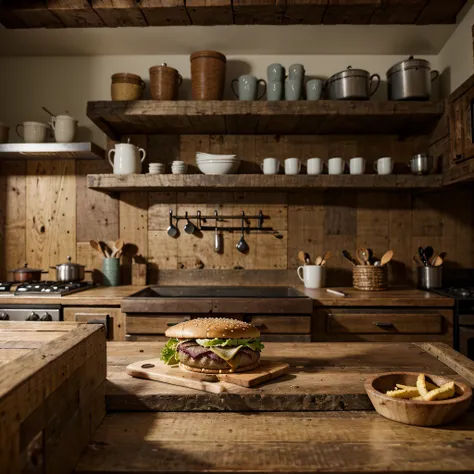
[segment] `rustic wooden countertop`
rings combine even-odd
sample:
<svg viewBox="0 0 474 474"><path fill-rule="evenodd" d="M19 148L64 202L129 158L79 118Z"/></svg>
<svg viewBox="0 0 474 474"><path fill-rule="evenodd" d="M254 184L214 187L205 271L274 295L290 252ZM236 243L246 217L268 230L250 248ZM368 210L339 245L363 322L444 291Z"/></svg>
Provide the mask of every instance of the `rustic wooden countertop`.
<svg viewBox="0 0 474 474"><path fill-rule="evenodd" d="M364 381L373 374L398 370L442 374L474 385L474 364L443 343L274 343L266 343L262 358L288 362L291 367L290 374L256 388L249 389L235 385L227 392L215 394L132 377L125 373L126 366L131 363L159 357L163 343L145 342L108 342L108 367L107 408L114 411L134 410L181 411L200 411L204 410L225 411L303 411L326 410L367 410L373 408L364 390ZM471 372L459 372L463 363Z"/></svg>
<svg viewBox="0 0 474 474"><path fill-rule="evenodd" d="M263 473L285 472L299 474L312 472L349 473L389 473L396 472L449 473L474 472L474 413L469 412L454 424L437 428L416 427L390 421L378 415L363 392L363 381L374 373L397 369L442 374L474 384L474 363L443 344L332 343L286 344L268 343L264 353L266 358L286 360L291 363L291 374L258 388L250 389L238 387L230 394L211 394L146 380L134 379L124 374L124 368L128 363L157 356L160 348L154 343L108 343L108 360L107 415L76 467L75 473L154 473L179 472L183 474L212 472Z"/></svg>
<svg viewBox="0 0 474 474"><path fill-rule="evenodd" d="M381 292L363 292L357 291L352 288L335 288L350 294L351 298L345 298L327 293L325 289L312 290L301 287L294 287L313 299L315 306L344 306L348 307L361 306L367 307L371 306L430 307L450 307L454 305L454 299L412 288L397 288ZM128 285L116 287L100 287L61 297L16 297L10 293L0 293L0 305L21 304L59 304L65 306L120 306L122 299L131 295L146 287Z"/></svg>

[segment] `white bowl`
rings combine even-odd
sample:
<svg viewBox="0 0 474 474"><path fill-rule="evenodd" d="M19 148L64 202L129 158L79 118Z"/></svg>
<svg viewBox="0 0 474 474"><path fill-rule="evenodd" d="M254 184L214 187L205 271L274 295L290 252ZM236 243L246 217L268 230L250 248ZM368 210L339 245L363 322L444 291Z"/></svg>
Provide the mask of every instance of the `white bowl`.
<svg viewBox="0 0 474 474"><path fill-rule="evenodd" d="M196 152L196 158L200 158L219 159L233 159L237 158L235 154L212 154Z"/></svg>
<svg viewBox="0 0 474 474"><path fill-rule="evenodd" d="M210 160L206 162L202 162L198 163L198 167L201 172L208 175L214 175L231 174L236 173L240 164L240 161L234 162L223 162L219 160Z"/></svg>

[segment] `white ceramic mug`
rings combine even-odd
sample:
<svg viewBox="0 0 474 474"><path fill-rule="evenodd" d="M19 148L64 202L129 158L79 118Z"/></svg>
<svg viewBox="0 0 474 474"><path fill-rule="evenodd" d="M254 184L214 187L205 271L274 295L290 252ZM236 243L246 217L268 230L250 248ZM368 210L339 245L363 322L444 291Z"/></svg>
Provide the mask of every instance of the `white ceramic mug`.
<svg viewBox="0 0 474 474"><path fill-rule="evenodd" d="M360 175L365 173L365 169L366 165L365 159L361 157L355 157L350 159L349 166L350 174L353 175Z"/></svg>
<svg viewBox="0 0 474 474"><path fill-rule="evenodd" d="M263 172L263 174L267 175L271 175L278 174L280 167L280 162L275 158L273 158L269 157L264 159L260 166Z"/></svg>
<svg viewBox="0 0 474 474"><path fill-rule="evenodd" d="M16 131L19 137L23 139L25 143L44 143L47 138L48 132L50 129L49 125L41 122L28 121L17 125ZM23 135L20 134L19 129L21 127L23 127Z"/></svg>
<svg viewBox="0 0 474 474"><path fill-rule="evenodd" d="M307 160L307 174L310 175L318 175L322 173L324 164L321 158L311 158Z"/></svg>
<svg viewBox="0 0 474 474"><path fill-rule="evenodd" d="M51 122L51 126L54 132L55 139L57 143L69 143L73 142L76 134L78 121L71 116L65 115L59 115L52 118Z"/></svg>
<svg viewBox="0 0 474 474"><path fill-rule="evenodd" d="M141 173L141 164L146 156L145 149L139 148L132 144L127 143L125 144L116 144L114 149L109 150L108 155L109 162L113 168L114 174L119 174L123 175L128 174L134 174ZM112 162L112 154L115 154L114 159Z"/></svg>
<svg viewBox="0 0 474 474"><path fill-rule="evenodd" d="M392 173L393 169L393 161L391 157L382 157L380 158L374 162L374 170L380 175L388 175Z"/></svg>
<svg viewBox="0 0 474 474"><path fill-rule="evenodd" d="M325 286L325 267L314 265L306 265L298 267L297 272L299 278L304 284L305 288L314 289L321 288Z"/></svg>
<svg viewBox="0 0 474 474"><path fill-rule="evenodd" d="M331 175L338 175L343 174L345 169L346 165L345 161L340 157L333 157L328 160L328 173Z"/></svg>
<svg viewBox="0 0 474 474"><path fill-rule="evenodd" d="M301 161L297 158L288 158L286 159L285 160L285 174L288 175L296 175L300 173L301 169Z"/></svg>

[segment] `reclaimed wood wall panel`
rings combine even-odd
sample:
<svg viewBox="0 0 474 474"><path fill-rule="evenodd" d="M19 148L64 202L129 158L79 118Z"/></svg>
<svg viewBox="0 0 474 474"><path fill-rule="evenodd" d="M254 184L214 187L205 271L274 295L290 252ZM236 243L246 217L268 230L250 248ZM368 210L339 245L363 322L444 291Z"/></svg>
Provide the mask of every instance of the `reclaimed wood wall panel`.
<svg viewBox="0 0 474 474"><path fill-rule="evenodd" d="M75 162L71 160L57 161L35 161L27 161L26 194L26 257L30 267L47 269L51 266L66 261L67 257L71 255L72 260L76 261L76 195ZM49 279L55 279L55 270L49 270Z"/></svg>

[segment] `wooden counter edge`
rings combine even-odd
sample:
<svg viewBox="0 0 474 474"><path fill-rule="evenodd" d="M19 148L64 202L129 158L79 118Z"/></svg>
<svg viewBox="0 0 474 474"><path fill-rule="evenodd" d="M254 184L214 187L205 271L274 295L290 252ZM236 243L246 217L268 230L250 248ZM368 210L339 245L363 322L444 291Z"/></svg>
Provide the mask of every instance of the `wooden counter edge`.
<svg viewBox="0 0 474 474"><path fill-rule="evenodd" d="M474 362L465 356L444 343L414 343L428 353L435 357L440 361L463 377L474 387Z"/></svg>

